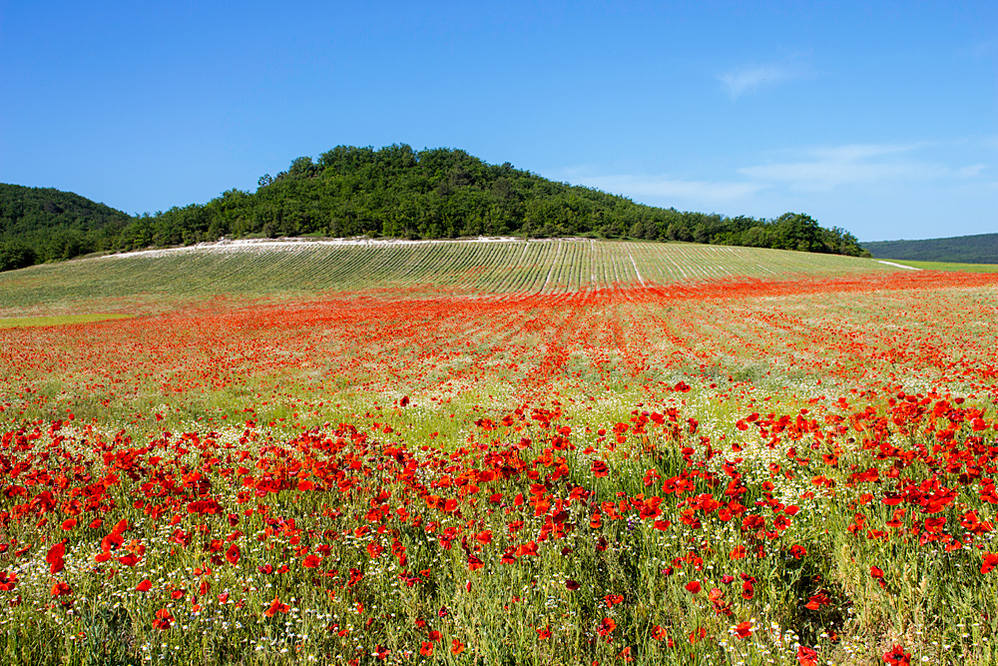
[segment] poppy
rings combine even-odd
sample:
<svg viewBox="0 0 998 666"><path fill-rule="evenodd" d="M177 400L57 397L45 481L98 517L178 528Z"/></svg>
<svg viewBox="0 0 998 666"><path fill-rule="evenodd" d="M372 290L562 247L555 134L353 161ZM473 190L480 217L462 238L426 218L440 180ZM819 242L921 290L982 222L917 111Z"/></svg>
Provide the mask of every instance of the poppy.
<svg viewBox="0 0 998 666"><path fill-rule="evenodd" d="M278 613L289 613L290 608L287 604L281 603L276 595L274 599L264 613L267 617L271 617Z"/></svg>

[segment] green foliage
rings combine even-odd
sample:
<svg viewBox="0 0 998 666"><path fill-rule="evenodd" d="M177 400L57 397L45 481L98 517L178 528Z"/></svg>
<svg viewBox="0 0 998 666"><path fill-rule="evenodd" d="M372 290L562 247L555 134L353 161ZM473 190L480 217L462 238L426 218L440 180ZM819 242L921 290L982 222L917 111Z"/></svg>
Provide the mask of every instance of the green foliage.
<svg viewBox="0 0 998 666"><path fill-rule="evenodd" d="M874 257L906 260L916 260L938 262L958 262L982 264L998 264L998 233L953 237L919 240L900 240L863 243L863 247L872 253Z"/></svg>
<svg viewBox="0 0 998 666"><path fill-rule="evenodd" d="M0 271L9 270L25 267L34 264L36 260L35 252L26 244L20 240L12 240L8 241L0 241Z"/></svg>
<svg viewBox="0 0 998 666"><path fill-rule="evenodd" d="M261 176L256 193L231 191L205 205L171 209L150 221L184 242L216 240L219 235L293 236L306 234L416 238L449 238L484 235L631 237L642 239L753 246L866 256L852 235L840 229L823 229L808 215L788 213L773 221L690 212L646 206L590 188L552 182L526 171L514 169L510 164L490 165L460 150L437 148L418 152L406 145L393 145L380 149L339 146L320 155L316 163L308 156L296 158L285 173ZM157 235L151 242L159 244L163 239Z"/></svg>
<svg viewBox="0 0 998 666"><path fill-rule="evenodd" d="M0 270L18 268L41 262L64 259L96 251L116 249L122 231L131 219L127 214L72 193L50 188L33 188L0 183Z"/></svg>
<svg viewBox="0 0 998 666"><path fill-rule="evenodd" d="M556 183L508 164L491 165L460 150L440 148L417 151L399 144L381 148L339 146L320 155L317 161L308 156L297 157L285 172L261 175L255 194L233 189L202 205L195 204L134 218L68 193L10 186L0 191L0 240L23 241L35 252L34 258L13 249L0 249L0 270L102 250L125 250L154 246L184 245L230 237L273 237L312 235L338 237L367 236L416 239L508 235L531 237L578 236L743 245L868 257L852 235L840 229L825 229L809 216L790 212L775 220L725 216L647 206L590 188Z"/></svg>

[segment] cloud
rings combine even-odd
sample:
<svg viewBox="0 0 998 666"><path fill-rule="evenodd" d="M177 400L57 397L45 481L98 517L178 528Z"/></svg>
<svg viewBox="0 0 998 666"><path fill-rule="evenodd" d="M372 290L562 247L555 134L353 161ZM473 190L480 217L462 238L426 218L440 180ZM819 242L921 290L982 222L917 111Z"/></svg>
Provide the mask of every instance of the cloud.
<svg viewBox="0 0 998 666"><path fill-rule="evenodd" d="M964 178L972 178L981 175L989 166L985 164L974 164L961 167L955 170L955 174L959 177Z"/></svg>
<svg viewBox="0 0 998 666"><path fill-rule="evenodd" d="M978 58L984 58L996 53L998 53L998 40L994 39L989 40L984 40L973 43L969 48L969 52L974 56Z"/></svg>
<svg viewBox="0 0 998 666"><path fill-rule="evenodd" d="M729 207L744 207L759 201L758 197L799 200L793 193L829 192L842 187L859 188L901 183L914 184L919 189L943 184L993 188L994 166L986 161L962 164L946 163L942 158L943 152L935 155L930 151L953 148L946 143L922 141L907 143L853 143L777 152L782 159L742 167L713 179L697 179L667 174L629 173L600 173L597 166L592 164L561 169L556 176L572 182L627 196L648 203L713 210Z"/></svg>
<svg viewBox="0 0 998 666"><path fill-rule="evenodd" d="M830 146L813 148L806 152L816 157L827 160L856 161L888 155L910 152L926 145L922 143L910 143L908 144L846 144L838 146Z"/></svg>
<svg viewBox="0 0 998 666"><path fill-rule="evenodd" d="M927 144L847 144L847 145L810 149L796 160L755 165L738 169L738 173L752 181L775 185L779 184L806 191L826 191L845 185L864 185L892 181L925 181L945 179L968 179L978 176L987 168L987 164L975 164L958 167L953 167L935 162L918 159L910 155Z"/></svg>
<svg viewBox="0 0 998 666"><path fill-rule="evenodd" d="M752 195L764 187L764 184L741 181L710 181L677 179L664 175L634 175L618 174L612 175L582 177L578 180L586 185L610 192L617 192L633 197L656 197L710 202L717 201L727 201Z"/></svg>
<svg viewBox="0 0 998 666"><path fill-rule="evenodd" d="M730 96L734 99L765 86L774 85L798 78L802 75L801 68L785 64L761 64L744 66L722 74L717 77L727 90Z"/></svg>

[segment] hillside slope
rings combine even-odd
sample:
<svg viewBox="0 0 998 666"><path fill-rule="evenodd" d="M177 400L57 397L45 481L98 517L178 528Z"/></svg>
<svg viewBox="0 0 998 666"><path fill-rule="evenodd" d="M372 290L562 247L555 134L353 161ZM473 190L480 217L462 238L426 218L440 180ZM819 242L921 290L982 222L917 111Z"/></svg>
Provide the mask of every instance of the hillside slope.
<svg viewBox="0 0 998 666"><path fill-rule="evenodd" d="M164 246L216 240L221 237L322 235L331 237L368 236L417 239L507 235L533 237L592 236L739 245L865 256L852 234L840 229L825 229L807 215L789 212L774 221L654 208L593 189L554 182L508 164L491 165L460 150L439 148L416 151L404 144L379 149L340 146L322 154L316 163L309 157L296 158L285 173L263 176L255 193L231 190L204 205L192 205L134 221L122 236L122 247Z"/></svg>
<svg viewBox="0 0 998 666"><path fill-rule="evenodd" d="M553 293L636 284L675 284L743 277L764 279L849 275L900 270L869 259L768 249L690 244L561 239L528 241L508 238L473 241L243 241L105 256L37 266L0 274L0 313L16 313L43 306L85 311L117 311L147 307L158 299L169 299L314 293L374 289L422 291L450 290L462 293Z"/></svg>
<svg viewBox="0 0 998 666"><path fill-rule="evenodd" d="M380 149L339 146L322 154L316 163L310 156L295 159L286 172L261 177L254 193L232 189L204 204L193 204L135 218L71 193L12 185L0 185L0 271L105 250L120 251L211 242L224 238L271 238L282 236L346 237L357 236L410 239L452 239L461 237L513 235L523 238L582 236L601 238L633 238L772 248L867 257L853 235L840 228L825 229L807 214L788 212L773 220L679 211L648 206L595 189L554 182L508 164L491 165L460 150L440 148L417 151L403 144Z"/></svg>
<svg viewBox="0 0 998 666"><path fill-rule="evenodd" d="M0 271L53 260L70 258L85 253L114 248L116 239L132 218L125 213L76 194L52 188L36 188L0 183Z"/></svg>
<svg viewBox="0 0 998 666"><path fill-rule="evenodd" d="M998 233L985 234L918 240L904 240L873 242L866 242L861 245L871 252L874 257L908 260L994 264L998 263Z"/></svg>

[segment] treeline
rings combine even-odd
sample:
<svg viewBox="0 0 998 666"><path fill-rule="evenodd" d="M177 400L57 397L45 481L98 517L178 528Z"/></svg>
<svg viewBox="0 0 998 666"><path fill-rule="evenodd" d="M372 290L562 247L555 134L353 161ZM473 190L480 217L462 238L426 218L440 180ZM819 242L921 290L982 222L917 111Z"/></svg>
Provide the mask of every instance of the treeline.
<svg viewBox="0 0 998 666"><path fill-rule="evenodd" d="M863 247L871 252L874 257L904 260L915 260L969 263L998 263L998 233L990 233L964 236L916 240L905 240L870 242L863 243Z"/></svg>
<svg viewBox="0 0 998 666"><path fill-rule="evenodd" d="M377 149L340 146L322 154L317 161L305 156L294 160L287 171L261 177L255 194L232 189L204 205L192 205L136 220L126 231L130 246L185 244L222 237L320 235L338 237L363 235L417 239L488 235L624 237L766 247L863 256L864 252L852 235L841 229L824 229L807 215L787 214L775 220L723 216L647 206L593 189L554 182L506 164L493 166L460 150L436 149L416 151L404 144Z"/></svg>
<svg viewBox="0 0 998 666"><path fill-rule="evenodd" d="M125 213L75 194L51 188L36 188L0 183L0 271L55 260L67 259L90 252L115 249L120 246L123 231L134 218Z"/></svg>
<svg viewBox="0 0 998 666"><path fill-rule="evenodd" d="M132 219L122 227L114 226L107 236L96 235L88 251L188 244L230 237L330 236L335 237L367 236L409 238L450 238L485 235L514 235L530 237L587 236L741 245L863 256L868 256L851 234L839 228L825 229L805 214L788 213L774 220L679 211L637 204L626 198L583 187L554 182L506 164L491 165L460 150L443 149L414 150L406 145L393 145L380 149L340 146L322 154L317 161L308 156L295 159L286 172L261 177L254 193L233 189L204 204L194 204Z"/></svg>

